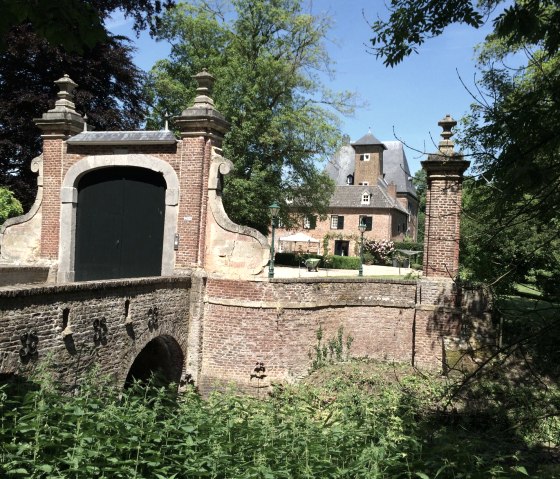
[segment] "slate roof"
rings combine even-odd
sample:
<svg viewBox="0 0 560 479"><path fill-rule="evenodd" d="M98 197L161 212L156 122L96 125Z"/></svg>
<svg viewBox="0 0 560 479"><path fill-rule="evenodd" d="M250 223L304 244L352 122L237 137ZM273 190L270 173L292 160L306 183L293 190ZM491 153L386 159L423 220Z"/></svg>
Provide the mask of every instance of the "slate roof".
<svg viewBox="0 0 560 479"><path fill-rule="evenodd" d="M91 145L108 145L155 144L173 144L177 141L172 131L90 131L82 132L66 140L69 144L80 145L84 144Z"/></svg>
<svg viewBox="0 0 560 479"><path fill-rule="evenodd" d="M396 184L398 193L409 193L414 197L418 197L412 182L407 178L412 177L402 143L399 141L386 141L382 143L388 148L383 152L385 180L388 183L393 182ZM351 145L344 145L331 158L326 167L326 171L330 178L339 186L344 186L348 175L353 175L355 168L355 151Z"/></svg>
<svg viewBox="0 0 560 479"><path fill-rule="evenodd" d="M355 142L350 144L353 146L363 146L378 145L383 146L384 150L387 147L381 142L370 132L368 132L368 133Z"/></svg>
<svg viewBox="0 0 560 479"><path fill-rule="evenodd" d="M399 202L389 196L385 187L378 185L355 185L347 186L337 186L329 204L331 208L394 208L406 213L408 213ZM370 193L370 204L362 204L362 197L364 192Z"/></svg>
<svg viewBox="0 0 560 479"><path fill-rule="evenodd" d="M397 187L397 192L402 193L408 193L416 198L417 196L416 190L412 182L409 178L412 178L402 142L398 141L386 141L383 143L387 146L387 150L383 153L383 167L387 183L394 182Z"/></svg>

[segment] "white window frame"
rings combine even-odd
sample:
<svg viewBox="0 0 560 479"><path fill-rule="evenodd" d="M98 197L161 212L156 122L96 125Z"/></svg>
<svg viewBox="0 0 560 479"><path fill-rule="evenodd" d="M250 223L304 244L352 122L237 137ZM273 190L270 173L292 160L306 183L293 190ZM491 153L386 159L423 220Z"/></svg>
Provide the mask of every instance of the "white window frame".
<svg viewBox="0 0 560 479"><path fill-rule="evenodd" d="M370 196L369 192L364 192L362 193L361 204L364 205L368 205L370 204L370 200L371 194Z"/></svg>
<svg viewBox="0 0 560 479"><path fill-rule="evenodd" d="M331 215L330 229L338 229L338 215Z"/></svg>
<svg viewBox="0 0 560 479"><path fill-rule="evenodd" d="M370 161L370 155L369 153L365 153L360 155L360 161Z"/></svg>

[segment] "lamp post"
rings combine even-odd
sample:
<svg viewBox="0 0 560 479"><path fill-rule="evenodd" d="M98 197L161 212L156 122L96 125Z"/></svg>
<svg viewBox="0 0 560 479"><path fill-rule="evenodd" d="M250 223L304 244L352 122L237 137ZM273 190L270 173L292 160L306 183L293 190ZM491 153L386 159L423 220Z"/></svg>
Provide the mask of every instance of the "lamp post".
<svg viewBox="0 0 560 479"><path fill-rule="evenodd" d="M359 223L358 228L361 234L360 251L360 261L359 272L358 274L360 277L363 276L363 247L364 233L366 229L366 224L365 224L362 219Z"/></svg>
<svg viewBox="0 0 560 479"><path fill-rule="evenodd" d="M275 201L273 204L269 206L270 213L271 217L271 237L270 256L268 278L274 278L274 254L275 256L274 241L275 241L274 236L276 224L276 218L278 214L280 207Z"/></svg>

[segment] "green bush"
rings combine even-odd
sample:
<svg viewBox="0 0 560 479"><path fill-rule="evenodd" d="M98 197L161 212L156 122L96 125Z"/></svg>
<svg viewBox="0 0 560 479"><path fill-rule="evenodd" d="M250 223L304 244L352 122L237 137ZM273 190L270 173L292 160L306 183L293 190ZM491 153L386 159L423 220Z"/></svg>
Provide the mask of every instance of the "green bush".
<svg viewBox="0 0 560 479"><path fill-rule="evenodd" d="M358 257L338 256L330 255L326 257L315 254L299 254L291 252L275 253L275 264L278 265L298 267L303 265L305 261L310 258L318 258L322 260L318 266L322 268L335 269L358 269L360 261Z"/></svg>
<svg viewBox="0 0 560 479"><path fill-rule="evenodd" d="M13 194L10 190L5 187L0 186L0 226L7 219L11 217L23 214L23 209L21 204L19 200L15 198Z"/></svg>
<svg viewBox="0 0 560 479"><path fill-rule="evenodd" d="M360 263L360 257L344 256L338 256L334 255L330 257L331 261L328 267L331 269L350 269L355 270L359 269Z"/></svg>
<svg viewBox="0 0 560 479"><path fill-rule="evenodd" d="M275 254L275 265L292 266L302 266L307 259L312 258L318 258L322 259L321 255L310 253L306 253L302 254L290 252L280 252Z"/></svg>

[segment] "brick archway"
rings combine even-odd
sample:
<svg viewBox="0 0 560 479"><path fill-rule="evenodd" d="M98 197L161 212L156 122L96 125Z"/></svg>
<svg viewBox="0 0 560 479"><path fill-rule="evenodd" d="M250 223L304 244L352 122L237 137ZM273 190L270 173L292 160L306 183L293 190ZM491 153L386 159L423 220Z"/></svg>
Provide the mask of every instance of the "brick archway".
<svg viewBox="0 0 560 479"><path fill-rule="evenodd" d="M162 258L162 275L172 275L175 263L175 253L173 247L174 237L177 231L179 187L179 182L176 172L167 162L146 154L123 154L121 155L103 155L89 156L81 160L69 168L61 187L60 239L59 256L58 282L70 282L75 280L75 247L76 213L78 203L77 184L84 175L96 169L119 166L145 168L162 174L166 183L164 231Z"/></svg>
<svg viewBox="0 0 560 479"><path fill-rule="evenodd" d="M125 388L130 385L135 380L145 381L149 380L152 374L157 374L160 380L163 380L168 383L174 383L179 384L183 370L185 356L179 344L172 336L166 335L160 335L149 341L136 356L127 373L125 383Z"/></svg>

